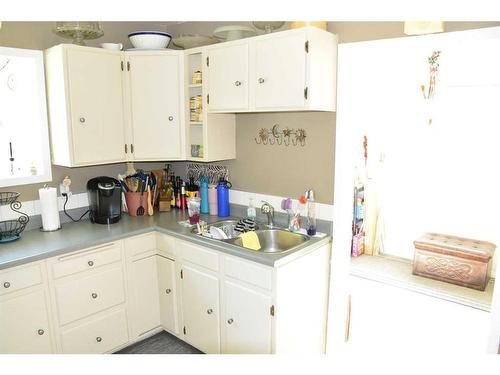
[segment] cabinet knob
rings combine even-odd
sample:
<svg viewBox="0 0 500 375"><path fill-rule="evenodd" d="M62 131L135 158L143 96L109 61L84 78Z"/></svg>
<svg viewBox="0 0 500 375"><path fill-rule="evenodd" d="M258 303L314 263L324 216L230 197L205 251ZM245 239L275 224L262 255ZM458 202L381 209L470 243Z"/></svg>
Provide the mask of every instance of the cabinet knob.
<svg viewBox="0 0 500 375"><path fill-rule="evenodd" d="M5 287L3 288L9 288L11 286L10 282L4 282L3 286Z"/></svg>
<svg viewBox="0 0 500 375"><path fill-rule="evenodd" d="M79 121L81 122L79 123L85 123L85 121L86 121L84 117L80 117Z"/></svg>
<svg viewBox="0 0 500 375"><path fill-rule="evenodd" d="M169 288L167 288L165 292L167 293L165 294L170 294L171 293L171 289Z"/></svg>
<svg viewBox="0 0 500 375"><path fill-rule="evenodd" d="M102 340L102 338L100 337L96 337L96 341L99 342L103 341Z"/></svg>
<svg viewBox="0 0 500 375"><path fill-rule="evenodd" d="M92 261L88 261L88 264L91 268L94 264L94 262Z"/></svg>
<svg viewBox="0 0 500 375"><path fill-rule="evenodd" d="M231 324L235 321L231 318L227 320L228 325L229 324Z"/></svg>
<svg viewBox="0 0 500 375"><path fill-rule="evenodd" d="M173 121L174 117L173 119L173 116L169 116L168 119L169 121Z"/></svg>
<svg viewBox="0 0 500 375"><path fill-rule="evenodd" d="M37 333L39 334L37 335L43 335L44 334L44 330L42 329L38 329Z"/></svg>
<svg viewBox="0 0 500 375"><path fill-rule="evenodd" d="M259 78L258 81L261 85L263 83L266 81L262 78Z"/></svg>
<svg viewBox="0 0 500 375"><path fill-rule="evenodd" d="M213 309L208 309L207 312L207 314L211 315L213 313Z"/></svg>
<svg viewBox="0 0 500 375"><path fill-rule="evenodd" d="M97 293L92 293L91 295L93 299L96 299L98 297Z"/></svg>
<svg viewBox="0 0 500 375"><path fill-rule="evenodd" d="M242 82L240 81L235 81L235 86L241 86Z"/></svg>

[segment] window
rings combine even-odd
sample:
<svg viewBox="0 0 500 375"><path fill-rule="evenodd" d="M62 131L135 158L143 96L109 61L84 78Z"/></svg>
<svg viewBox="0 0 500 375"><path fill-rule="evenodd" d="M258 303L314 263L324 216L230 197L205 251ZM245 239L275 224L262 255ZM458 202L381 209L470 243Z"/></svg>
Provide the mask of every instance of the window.
<svg viewBox="0 0 500 375"><path fill-rule="evenodd" d="M484 240L500 244L498 225L496 192L500 183L498 144L500 89L500 28L487 29L353 44L343 51L343 65L347 69L339 69L339 96L343 97L338 107L338 126L352 127L359 141L358 170L364 170L361 147L363 135L368 136L368 159L365 197L368 205L378 210L374 216L367 213L375 227L374 249L380 253L412 259L413 255L413 241L425 232L436 232ZM429 58L438 52L438 73L435 82L434 94L429 99L429 83L432 79Z"/></svg>
<svg viewBox="0 0 500 375"><path fill-rule="evenodd" d="M43 60L43 51L8 48L0 47L0 187L51 181L50 151L49 146Z"/></svg>

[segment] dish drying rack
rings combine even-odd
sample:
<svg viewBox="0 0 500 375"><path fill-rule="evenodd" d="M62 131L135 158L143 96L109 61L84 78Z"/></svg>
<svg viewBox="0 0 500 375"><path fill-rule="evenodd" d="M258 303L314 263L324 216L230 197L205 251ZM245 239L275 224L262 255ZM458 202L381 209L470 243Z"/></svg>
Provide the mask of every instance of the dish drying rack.
<svg viewBox="0 0 500 375"><path fill-rule="evenodd" d="M18 199L21 193L13 192L0 192L0 206L5 206L9 205L11 210L21 215L16 219L12 219L8 220L0 221L0 243L4 243L9 242L16 240L20 238L20 233L23 232L26 226L29 221L29 216L24 213L20 211L22 204Z"/></svg>

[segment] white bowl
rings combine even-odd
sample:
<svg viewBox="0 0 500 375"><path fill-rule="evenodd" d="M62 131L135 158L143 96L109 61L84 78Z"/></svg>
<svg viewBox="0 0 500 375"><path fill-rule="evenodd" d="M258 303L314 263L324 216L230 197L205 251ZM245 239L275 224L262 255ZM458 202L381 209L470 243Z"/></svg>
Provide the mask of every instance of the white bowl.
<svg viewBox="0 0 500 375"><path fill-rule="evenodd" d="M132 44L135 48L146 49L156 49L167 48L170 41L171 41L172 37L170 34L164 32L154 31L138 31L129 34L128 36Z"/></svg>

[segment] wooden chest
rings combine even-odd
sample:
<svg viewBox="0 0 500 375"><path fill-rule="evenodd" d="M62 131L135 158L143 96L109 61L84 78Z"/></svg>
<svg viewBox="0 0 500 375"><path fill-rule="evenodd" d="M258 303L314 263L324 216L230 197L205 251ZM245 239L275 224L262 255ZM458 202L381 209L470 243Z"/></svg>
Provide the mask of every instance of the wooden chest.
<svg viewBox="0 0 500 375"><path fill-rule="evenodd" d="M415 246L415 251L413 265L413 274L459 285L483 291L485 290L488 280L488 268L496 247L494 244L487 242L453 236L434 233L427 233L414 242Z"/></svg>

